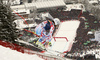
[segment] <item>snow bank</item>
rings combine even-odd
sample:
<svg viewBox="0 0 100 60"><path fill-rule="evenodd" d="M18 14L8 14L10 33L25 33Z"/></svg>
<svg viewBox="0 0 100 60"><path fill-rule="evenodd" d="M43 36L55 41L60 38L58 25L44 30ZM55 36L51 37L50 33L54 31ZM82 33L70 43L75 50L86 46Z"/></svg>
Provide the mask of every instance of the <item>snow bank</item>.
<svg viewBox="0 0 100 60"><path fill-rule="evenodd" d="M16 50L12 50L9 48L5 48L7 47L0 46L0 60L44 60L42 59L36 55L31 55L27 54L23 53L25 54L15 51Z"/></svg>

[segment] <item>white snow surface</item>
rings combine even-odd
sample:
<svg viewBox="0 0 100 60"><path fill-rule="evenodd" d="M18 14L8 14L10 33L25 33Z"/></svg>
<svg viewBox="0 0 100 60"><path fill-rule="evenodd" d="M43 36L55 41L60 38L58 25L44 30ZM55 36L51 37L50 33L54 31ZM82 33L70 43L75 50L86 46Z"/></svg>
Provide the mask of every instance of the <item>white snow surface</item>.
<svg viewBox="0 0 100 60"><path fill-rule="evenodd" d="M5 48L7 47L0 46L0 60L45 60L41 58L36 55L31 55L24 53L24 54L15 50L11 50L10 48Z"/></svg>
<svg viewBox="0 0 100 60"><path fill-rule="evenodd" d="M78 27L79 27L79 23L81 22L78 21L64 21L66 22L62 22L60 26L60 28L57 33L55 37L65 37L69 40L68 41L67 43L66 39L55 39L57 40L56 43L53 39L52 42L54 44L52 48L51 46L51 50L54 49L52 50L63 52L71 49L68 49L72 47L70 47L73 43L73 41L76 36L76 32ZM31 55L24 53L24 54L20 52L15 51L17 50L12 50L9 48L5 48L7 47L0 46L0 60L45 60L41 58L36 55Z"/></svg>
<svg viewBox="0 0 100 60"><path fill-rule="evenodd" d="M55 51L64 52L64 51L70 51L71 48L73 43L76 36L76 32L78 27L79 27L80 22L76 20L64 21L64 22L61 22L60 26L56 35L55 35L55 37L60 37L60 38L56 38L56 41L53 38L51 42L53 46L50 49L55 50ZM66 39L67 38L67 40ZM68 40L68 41L67 41Z"/></svg>

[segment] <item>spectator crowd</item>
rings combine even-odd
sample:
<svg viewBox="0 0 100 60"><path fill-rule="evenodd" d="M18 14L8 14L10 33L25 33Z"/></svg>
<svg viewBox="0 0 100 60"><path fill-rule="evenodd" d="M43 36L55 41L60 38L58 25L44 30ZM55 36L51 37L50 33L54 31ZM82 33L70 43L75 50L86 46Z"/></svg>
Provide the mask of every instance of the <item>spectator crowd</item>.
<svg viewBox="0 0 100 60"><path fill-rule="evenodd" d="M94 51L94 49L100 49L100 43L99 45L98 41L92 41L89 39L94 38L96 37L93 35L88 34L89 30L90 31L94 32L99 29L100 24L99 20L96 19L93 15L94 14L90 14L90 13L86 11L84 12L83 13L79 19L80 23L80 25L78 29L77 30L77 35L75 39L75 44L74 42L71 50L71 51L67 53L74 55L73 56L75 58L77 58L83 54L83 53L86 54L89 52L86 52L91 50ZM100 50L98 54L100 57ZM70 57L72 58L72 56ZM68 56L67 55L67 57L68 57Z"/></svg>
<svg viewBox="0 0 100 60"><path fill-rule="evenodd" d="M93 32L93 33L99 29L100 27L99 28L100 24L100 20L98 20L98 19L94 17L95 16L87 11L85 11L81 14L82 11L80 10L74 10L74 9L70 11L50 11L50 13L54 18L58 18L62 21L69 20L79 20L80 22L79 28L77 30L77 34L75 39L75 43L74 41L71 51L66 54L65 57L74 58L78 58L84 54L84 55L88 53L87 51L93 51L90 53L95 54L97 54L96 50L97 48L97 50L100 49L100 43L97 42L99 41L92 41L89 39L94 38L95 38L94 34L88 34L89 31ZM100 56L100 51L98 51L98 55ZM82 58L79 59L84 60ZM95 53L92 52L96 51L95 52ZM80 15L82 16L79 16Z"/></svg>

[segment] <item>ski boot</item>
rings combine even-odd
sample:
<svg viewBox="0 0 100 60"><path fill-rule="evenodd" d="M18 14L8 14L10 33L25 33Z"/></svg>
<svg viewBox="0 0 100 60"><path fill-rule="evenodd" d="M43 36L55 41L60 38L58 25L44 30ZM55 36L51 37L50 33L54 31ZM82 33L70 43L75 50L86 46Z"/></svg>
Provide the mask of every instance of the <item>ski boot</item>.
<svg viewBox="0 0 100 60"><path fill-rule="evenodd" d="M48 45L51 47L52 45L50 41Z"/></svg>
<svg viewBox="0 0 100 60"><path fill-rule="evenodd" d="M36 46L37 44L39 48L45 49L45 47L41 42L37 41L36 44Z"/></svg>

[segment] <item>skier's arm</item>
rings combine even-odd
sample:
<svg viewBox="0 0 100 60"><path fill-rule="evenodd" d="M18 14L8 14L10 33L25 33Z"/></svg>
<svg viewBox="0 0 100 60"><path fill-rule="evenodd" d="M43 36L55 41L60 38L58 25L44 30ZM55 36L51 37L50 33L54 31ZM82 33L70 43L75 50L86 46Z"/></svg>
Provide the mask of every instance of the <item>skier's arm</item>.
<svg viewBox="0 0 100 60"><path fill-rule="evenodd" d="M40 36L41 34L42 28L40 23L35 29L36 34Z"/></svg>
<svg viewBox="0 0 100 60"><path fill-rule="evenodd" d="M49 43L52 39L52 35L54 30L54 25L52 25L50 30L50 34L48 38Z"/></svg>

